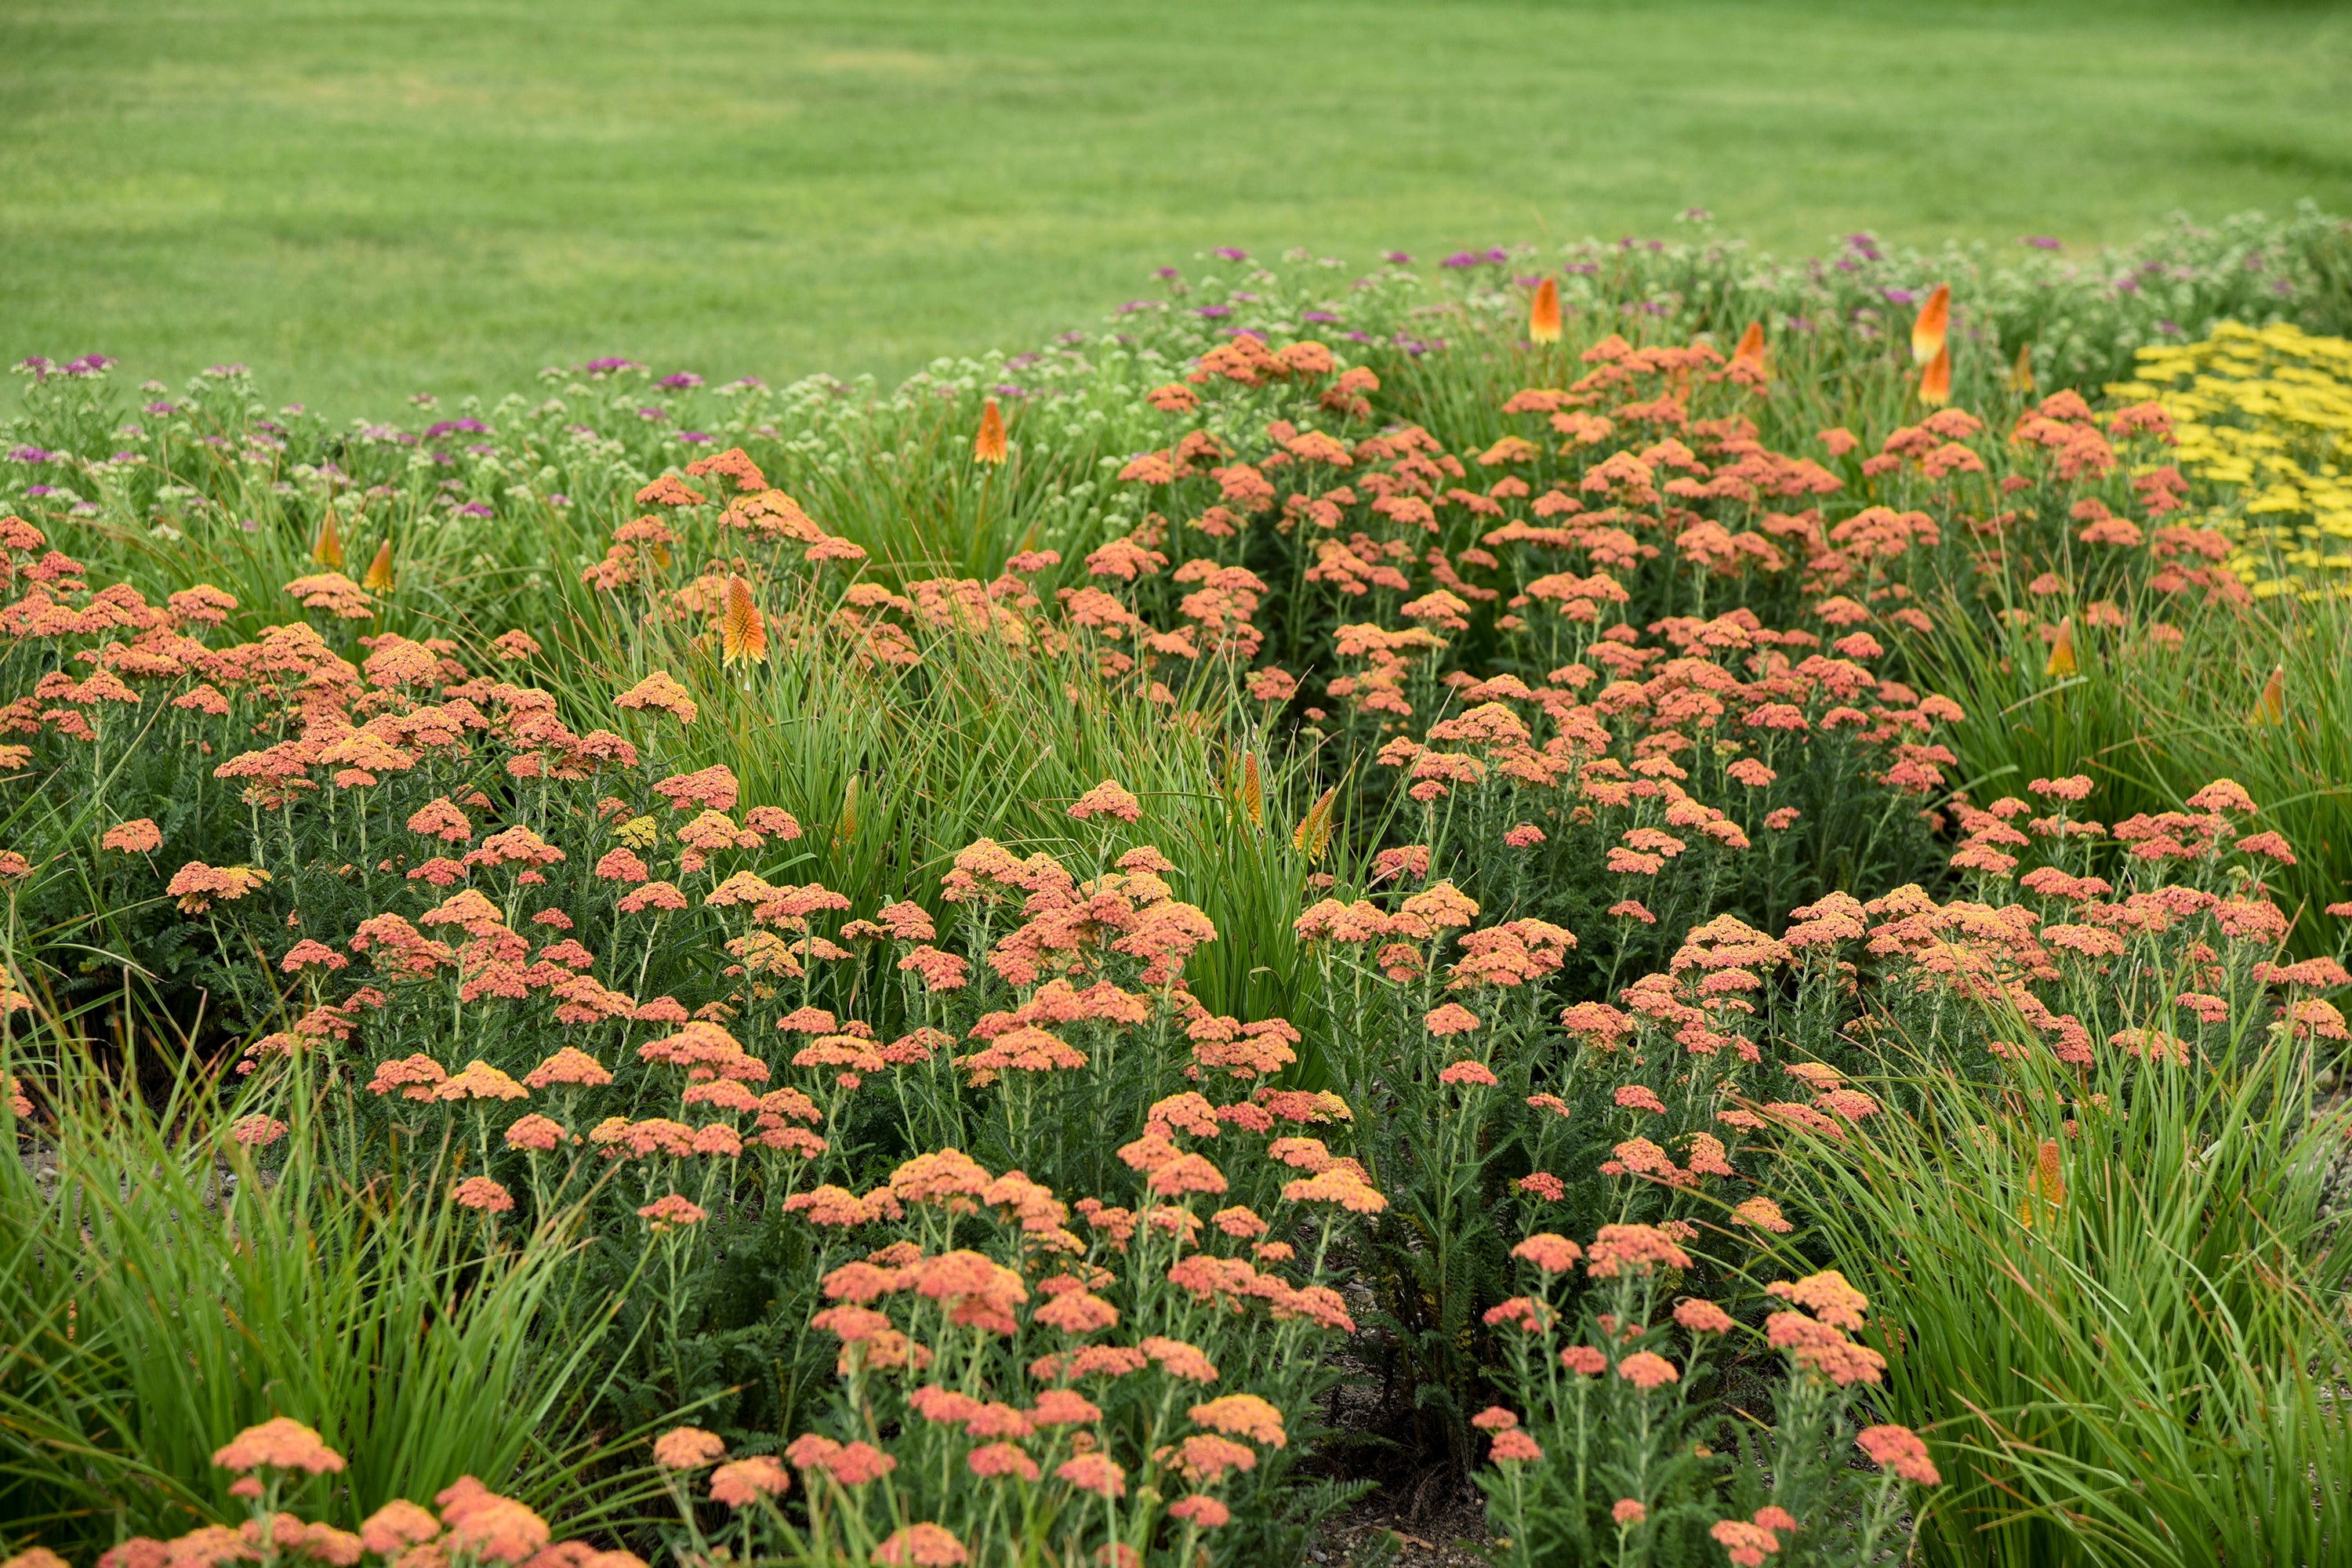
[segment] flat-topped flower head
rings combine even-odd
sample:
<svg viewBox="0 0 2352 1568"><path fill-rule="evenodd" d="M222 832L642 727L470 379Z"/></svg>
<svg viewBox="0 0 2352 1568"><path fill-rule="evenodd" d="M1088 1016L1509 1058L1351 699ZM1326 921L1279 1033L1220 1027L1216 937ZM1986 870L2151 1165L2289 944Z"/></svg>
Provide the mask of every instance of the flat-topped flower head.
<svg viewBox="0 0 2352 1568"><path fill-rule="evenodd" d="M1664 1231L1646 1225L1603 1225L1589 1251L1588 1272L1592 1278L1615 1278L1624 1272L1645 1273L1656 1266L1687 1270L1692 1260Z"/></svg>
<svg viewBox="0 0 2352 1568"><path fill-rule="evenodd" d="M1067 815L1076 820L1087 820L1097 816L1107 816L1129 824L1139 821L1140 816L1140 803L1134 795L1115 780L1106 779L1087 792L1068 808Z"/></svg>
<svg viewBox="0 0 2352 1568"><path fill-rule="evenodd" d="M709 1479L709 1494L713 1501L736 1510L783 1494L790 1486L790 1475L783 1464L773 1456L762 1455L719 1465Z"/></svg>
<svg viewBox="0 0 2352 1568"><path fill-rule="evenodd" d="M715 1464L725 1456L725 1444L716 1434L688 1426L682 1426L665 1433L654 1441L653 1450L656 1465L667 1469L691 1470Z"/></svg>
<svg viewBox="0 0 2352 1568"><path fill-rule="evenodd" d="M451 1191L451 1201L462 1207L488 1214L511 1212L515 1207L515 1200L508 1189L487 1175L463 1179Z"/></svg>
<svg viewBox="0 0 2352 1568"><path fill-rule="evenodd" d="M342 1457L327 1446L318 1430L282 1416L246 1429L212 1456L215 1466L243 1473L260 1468L298 1469L312 1474L341 1473L347 1468Z"/></svg>
<svg viewBox="0 0 2352 1568"><path fill-rule="evenodd" d="M1939 1486L1942 1478L1929 1457L1924 1441L1909 1427L1890 1424L1868 1426L1857 1436L1857 1445L1879 1468L1923 1488Z"/></svg>

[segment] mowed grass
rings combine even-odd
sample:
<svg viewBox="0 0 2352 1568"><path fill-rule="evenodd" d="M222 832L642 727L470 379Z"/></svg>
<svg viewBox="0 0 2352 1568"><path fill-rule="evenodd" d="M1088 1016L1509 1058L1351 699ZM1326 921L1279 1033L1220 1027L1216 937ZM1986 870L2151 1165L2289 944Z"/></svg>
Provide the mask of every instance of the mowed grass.
<svg viewBox="0 0 2352 1568"><path fill-rule="evenodd" d="M1675 0L1602 5L1463 0L1448 5L861 0L832 5L716 0L16 0L0 12L0 355L115 353L140 377L242 360L273 394L352 414L424 389L447 396L516 387L541 366L611 353L709 375L904 373L938 353L1031 343L1148 289L1148 269L1222 245L1314 247L1360 263L1392 247L1429 258L1461 246L1659 231L1685 206L1712 208L1723 229L1791 252L1861 226L1903 240L2054 234L2075 245L2129 237L2179 208L2205 216L2309 197L2352 208L2344 94L2352 75L2352 14L2342 7L2075 3L1809 5Z"/></svg>

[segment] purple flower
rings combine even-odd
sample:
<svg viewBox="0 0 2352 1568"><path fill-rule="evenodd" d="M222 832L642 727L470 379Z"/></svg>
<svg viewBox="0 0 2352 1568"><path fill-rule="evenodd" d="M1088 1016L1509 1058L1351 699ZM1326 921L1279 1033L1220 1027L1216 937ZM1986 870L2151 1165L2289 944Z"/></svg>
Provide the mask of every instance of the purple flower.
<svg viewBox="0 0 2352 1568"><path fill-rule="evenodd" d="M29 445L16 447L8 454L11 460L28 465L47 463L56 459L58 454Z"/></svg>
<svg viewBox="0 0 2352 1568"><path fill-rule="evenodd" d="M1055 341L1066 344L1076 344L1085 342L1087 334L1082 330L1073 330L1059 334Z"/></svg>
<svg viewBox="0 0 2352 1568"><path fill-rule="evenodd" d="M1229 307L1222 305L1210 305L1196 308L1194 314L1208 319L1221 319L1233 313Z"/></svg>
<svg viewBox="0 0 2352 1568"><path fill-rule="evenodd" d="M991 395L1001 398L1016 399L1023 399L1030 395L1026 388L1013 384L998 384L990 388Z"/></svg>
<svg viewBox="0 0 2352 1568"><path fill-rule="evenodd" d="M1483 258L1476 253L1463 250L1446 258L1440 264L1442 268L1456 269L1474 268L1479 265Z"/></svg>
<svg viewBox="0 0 2352 1568"><path fill-rule="evenodd" d="M734 388L748 390L762 390L767 386L763 379L754 375L748 374L729 384Z"/></svg>
<svg viewBox="0 0 2352 1568"><path fill-rule="evenodd" d="M572 503L567 495L558 492L550 494L546 499L551 506L559 509L568 509Z"/></svg>
<svg viewBox="0 0 2352 1568"><path fill-rule="evenodd" d="M439 422L427 427L423 434L423 440L433 440L449 433L491 434L490 427L477 418L465 417L457 419Z"/></svg>
<svg viewBox="0 0 2352 1568"><path fill-rule="evenodd" d="M709 435L697 431L681 432L677 438L680 443L689 445L708 444L713 439Z"/></svg>
<svg viewBox="0 0 2352 1568"><path fill-rule="evenodd" d="M1527 275L1525 276L1515 276L1512 280L1516 287L1527 289L1535 289L1544 280L1540 275Z"/></svg>
<svg viewBox="0 0 2352 1568"><path fill-rule="evenodd" d="M1884 298L1891 304L1898 306L1907 306L1915 302L1916 297L1914 291L1896 288L1887 288L1881 290Z"/></svg>
<svg viewBox="0 0 2352 1568"><path fill-rule="evenodd" d="M57 488L43 484L36 484L27 487L25 493L28 498L42 498L59 493Z"/></svg>
<svg viewBox="0 0 2352 1568"><path fill-rule="evenodd" d="M2115 281L2114 288L2116 292L2124 294L2134 294L2137 292L2138 285L2137 279L2127 277Z"/></svg>
<svg viewBox="0 0 2352 1568"><path fill-rule="evenodd" d="M2041 250L2055 251L2062 248L2062 243L2057 237L2043 236L2029 236L2021 238L2020 243L2026 247Z"/></svg>
<svg viewBox="0 0 2352 1568"><path fill-rule="evenodd" d="M661 378L658 384L662 387L671 389L688 389L698 388L704 384L703 377L689 372L678 372Z"/></svg>
<svg viewBox="0 0 2352 1568"><path fill-rule="evenodd" d="M495 516L494 509L487 503L477 500L466 502L456 509L456 516L477 519L486 519Z"/></svg>
<svg viewBox="0 0 2352 1568"><path fill-rule="evenodd" d="M1243 291L1236 291L1231 297L1234 301L1248 303L1256 303L1261 301L1261 297L1254 293Z"/></svg>
<svg viewBox="0 0 2352 1568"><path fill-rule="evenodd" d="M178 406L168 402L160 401L144 406L142 412L150 416L172 416L181 412Z"/></svg>
<svg viewBox="0 0 2352 1568"><path fill-rule="evenodd" d="M31 371L37 376L45 375L47 372L54 367L54 363L44 356L33 355L22 360L16 368L21 371Z"/></svg>
<svg viewBox="0 0 2352 1568"><path fill-rule="evenodd" d="M1254 329L1228 329L1225 333L1228 338L1234 339L1246 337L1254 339L1262 343L1267 341L1266 336L1263 331Z"/></svg>
<svg viewBox="0 0 2352 1568"><path fill-rule="evenodd" d="M1021 353L1011 357L1006 361L1006 368L1010 370L1024 369L1037 363L1044 357L1042 353L1033 351Z"/></svg>
<svg viewBox="0 0 2352 1568"><path fill-rule="evenodd" d="M241 531L250 533L258 533L258 525L257 521L251 518L241 519L238 525Z"/></svg>
<svg viewBox="0 0 2352 1568"><path fill-rule="evenodd" d="M62 366L62 373L70 376L87 376L100 374L118 362L113 358L97 353L90 353Z"/></svg>
<svg viewBox="0 0 2352 1568"><path fill-rule="evenodd" d="M1494 265L1503 265L1508 261L1508 253L1504 247L1496 247L1488 249L1485 254L1483 258L1486 263Z"/></svg>
<svg viewBox="0 0 2352 1568"><path fill-rule="evenodd" d="M1383 252L1382 259L1387 263L1397 266L1410 266L1414 259L1410 254L1399 251Z"/></svg>
<svg viewBox="0 0 2352 1568"><path fill-rule="evenodd" d="M1359 342L1367 342L1374 341L1370 333L1358 330L1352 330L1341 335L1348 341Z"/></svg>
<svg viewBox="0 0 2352 1568"><path fill-rule="evenodd" d="M248 368L239 362L208 367L203 374L207 377L215 379L225 379L248 374Z"/></svg>
<svg viewBox="0 0 2352 1568"><path fill-rule="evenodd" d="M1680 215L1681 221L1695 223L1710 223L1714 217L1710 210L1701 206L1693 206L1685 209Z"/></svg>
<svg viewBox="0 0 2352 1568"><path fill-rule="evenodd" d="M644 368L635 363L621 357L607 357L590 361L583 368L588 374L595 377L625 370Z"/></svg>
<svg viewBox="0 0 2352 1568"><path fill-rule="evenodd" d="M1154 270L1153 276L1165 280L1174 280L1181 276L1179 268L1164 266Z"/></svg>
<svg viewBox="0 0 2352 1568"><path fill-rule="evenodd" d="M1211 253L1223 260L1236 262L1247 259L1249 252L1239 247L1224 247L1216 248Z"/></svg>
<svg viewBox="0 0 2352 1568"><path fill-rule="evenodd" d="M2159 320L2154 324L2160 334L2170 336L2182 335L2182 329L2176 322L2167 320Z"/></svg>
<svg viewBox="0 0 2352 1568"><path fill-rule="evenodd" d="M1597 276L1599 269L1597 263L1575 263L1568 265L1562 268L1565 273L1585 276Z"/></svg>
<svg viewBox="0 0 2352 1568"><path fill-rule="evenodd" d="M1162 308L1162 302L1155 300L1130 300L1119 306L1115 313L1122 315Z"/></svg>
<svg viewBox="0 0 2352 1568"><path fill-rule="evenodd" d="M1303 313L1302 318L1303 321L1323 324L1328 324L1339 322L1343 319L1336 313L1319 310L1311 310Z"/></svg>
<svg viewBox="0 0 2352 1568"><path fill-rule="evenodd" d="M1792 316L1788 319L1787 326L1790 331L1800 333L1809 333L1814 330L1814 324L1810 318L1802 316Z"/></svg>
<svg viewBox="0 0 2352 1568"><path fill-rule="evenodd" d="M640 408L637 412L641 419L649 422L667 423L669 417L667 412L659 407L647 406Z"/></svg>
<svg viewBox="0 0 2352 1568"><path fill-rule="evenodd" d="M143 461L143 454L133 451L119 451L111 455L110 461L119 463Z"/></svg>

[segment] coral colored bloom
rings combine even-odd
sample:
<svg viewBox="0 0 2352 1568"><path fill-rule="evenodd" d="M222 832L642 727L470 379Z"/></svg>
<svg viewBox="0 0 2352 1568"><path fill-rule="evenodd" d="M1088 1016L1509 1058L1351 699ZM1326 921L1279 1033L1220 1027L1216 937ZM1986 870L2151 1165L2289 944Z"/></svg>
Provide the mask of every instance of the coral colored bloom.
<svg viewBox="0 0 2352 1568"><path fill-rule="evenodd" d="M1453 1064L1439 1072L1439 1082L1450 1085L1465 1083L1490 1087L1496 1085L1499 1081L1490 1068L1475 1060L1464 1060Z"/></svg>
<svg viewBox="0 0 2352 1568"><path fill-rule="evenodd" d="M101 847L132 853L144 853L160 847L162 841L160 830L151 819L142 817L127 821L109 829L101 838Z"/></svg>
<svg viewBox="0 0 2352 1568"><path fill-rule="evenodd" d="M1612 1508L1612 1518L1622 1528L1626 1528L1644 1522L1647 1516L1647 1507L1636 1499L1620 1499Z"/></svg>
<svg viewBox="0 0 2352 1568"><path fill-rule="evenodd" d="M908 1525L894 1532L873 1550L872 1561L898 1568L954 1568L970 1561L969 1553L961 1542L942 1526L928 1521Z"/></svg>
<svg viewBox="0 0 2352 1568"><path fill-rule="evenodd" d="M486 1176L474 1176L457 1183L451 1192L451 1200L460 1206L491 1214L509 1212L515 1208L515 1202L510 1193L503 1185Z"/></svg>
<svg viewBox="0 0 2352 1568"><path fill-rule="evenodd" d="M1543 1458L1543 1451L1534 1439L1523 1430L1512 1429L1496 1433L1491 1440L1489 1458L1497 1463L1538 1461Z"/></svg>
<svg viewBox="0 0 2352 1568"><path fill-rule="evenodd" d="M1472 1418L1471 1425L1477 1429L1490 1433L1512 1429L1519 1425L1517 1415L1507 1408L1500 1406L1489 1406Z"/></svg>
<svg viewBox="0 0 2352 1568"><path fill-rule="evenodd" d="M1280 1449L1287 1442L1280 1412L1266 1400L1250 1394L1234 1394L1192 1406L1188 1413L1194 1422L1229 1436L1242 1436Z"/></svg>
<svg viewBox="0 0 2352 1568"><path fill-rule="evenodd" d="M651 1221L654 1233L659 1234L675 1226L690 1226L708 1218L707 1211L679 1194L672 1194L637 1209L638 1215Z"/></svg>
<svg viewBox="0 0 2352 1568"><path fill-rule="evenodd" d="M1563 1367L1580 1375L1595 1376L1607 1369L1606 1355L1597 1348L1581 1343L1565 1348L1560 1358Z"/></svg>
<svg viewBox="0 0 2352 1568"><path fill-rule="evenodd" d="M1941 1476L1928 1456L1925 1444L1913 1430L1902 1426L1890 1424L1869 1426L1858 1436L1857 1444L1877 1466L1921 1487L1939 1486Z"/></svg>
<svg viewBox="0 0 2352 1568"><path fill-rule="evenodd" d="M1231 1515L1228 1506L1213 1497L1196 1494L1188 1496L1171 1505L1168 1510L1170 1515L1198 1528L1212 1529L1222 1527L1229 1521Z"/></svg>
<svg viewBox="0 0 2352 1568"><path fill-rule="evenodd" d="M711 1500L732 1509L740 1509L761 1500L782 1495L790 1486L789 1472L775 1457L764 1455L722 1464L713 1472L709 1485Z"/></svg>
<svg viewBox="0 0 2352 1568"><path fill-rule="evenodd" d="M1068 808L1067 815L1075 819L1084 820L1098 816L1108 816L1131 825L1140 819L1140 804L1136 796L1115 780L1106 779L1085 794Z"/></svg>
<svg viewBox="0 0 2352 1568"><path fill-rule="evenodd" d="M1676 1321L1688 1331L1719 1333L1727 1331L1733 1326L1733 1319L1717 1304L1702 1300L1686 1300L1677 1304L1673 1314Z"/></svg>
<svg viewBox="0 0 2352 1568"><path fill-rule="evenodd" d="M653 1444L655 1464L666 1469L698 1469L716 1463L725 1456L725 1444L715 1433L683 1426L663 1434Z"/></svg>
<svg viewBox="0 0 2352 1568"><path fill-rule="evenodd" d="M1780 1544L1777 1537L1769 1530L1750 1522L1736 1520L1724 1520L1712 1526L1709 1532L1712 1538L1726 1548L1731 1563L1738 1568L1760 1568L1769 1554L1777 1553Z"/></svg>
<svg viewBox="0 0 2352 1568"><path fill-rule="evenodd" d="M215 1452L211 1461L219 1468L243 1472L264 1468L303 1470L311 1474L341 1473L346 1467L343 1458L327 1446L317 1430L282 1416L243 1430L231 1442Z"/></svg>
<svg viewBox="0 0 2352 1568"><path fill-rule="evenodd" d="M1644 1085L1622 1085L1614 1091L1613 1098L1616 1104L1622 1108L1650 1111L1654 1113L1664 1114L1665 1107L1655 1092Z"/></svg>
<svg viewBox="0 0 2352 1568"><path fill-rule="evenodd" d="M1565 1272L1583 1256L1582 1249L1573 1241L1553 1233L1537 1233L1527 1237L1514 1247L1511 1256L1534 1263L1544 1273L1558 1274Z"/></svg>
<svg viewBox="0 0 2352 1568"><path fill-rule="evenodd" d="M1424 1026L1432 1035L1443 1038L1474 1031L1480 1026L1480 1019L1458 1004L1448 1003L1428 1013L1424 1018Z"/></svg>
<svg viewBox="0 0 2352 1568"><path fill-rule="evenodd" d="M1108 1500L1115 1500L1124 1495L1126 1472L1105 1454L1097 1451L1082 1454L1058 1466L1055 1472L1057 1478L1080 1489L1093 1492Z"/></svg>
<svg viewBox="0 0 2352 1568"><path fill-rule="evenodd" d="M1647 1391L1678 1380L1679 1371L1666 1359L1649 1352L1640 1352L1627 1357L1618 1364L1618 1375Z"/></svg>

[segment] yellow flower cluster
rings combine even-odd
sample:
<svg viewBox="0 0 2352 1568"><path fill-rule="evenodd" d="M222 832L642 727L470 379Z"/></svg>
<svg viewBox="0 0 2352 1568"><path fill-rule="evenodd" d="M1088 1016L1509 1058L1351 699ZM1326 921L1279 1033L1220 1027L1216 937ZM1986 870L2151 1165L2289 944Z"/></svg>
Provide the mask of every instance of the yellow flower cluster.
<svg viewBox="0 0 2352 1568"><path fill-rule="evenodd" d="M2256 595L2352 593L2352 340L2312 336L2284 322L2257 329L2224 321L2202 342L2142 348L2137 379L2107 388L2125 401L2158 400L2170 416L2179 443L2177 463L2213 507L2210 521L2239 542L2230 564Z"/></svg>

